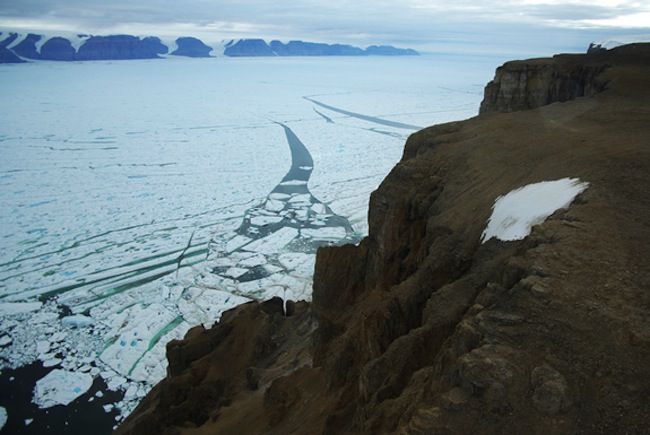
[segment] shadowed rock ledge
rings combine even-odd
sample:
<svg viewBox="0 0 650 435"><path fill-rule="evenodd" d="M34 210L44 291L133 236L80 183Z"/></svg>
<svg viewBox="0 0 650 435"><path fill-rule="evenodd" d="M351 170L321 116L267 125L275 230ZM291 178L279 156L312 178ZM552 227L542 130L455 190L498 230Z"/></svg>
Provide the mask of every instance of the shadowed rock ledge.
<svg viewBox="0 0 650 435"><path fill-rule="evenodd" d="M507 63L487 87L481 115L470 120L438 125L410 136L402 159L370 198L369 235L360 244L318 250L312 303L287 303L286 315L279 300L246 304L229 311L213 329L194 328L183 340L168 344L169 373L117 430L117 434L315 434L320 433L481 434L590 434L646 434L650 415L650 266L650 143L650 44L635 44L604 52ZM493 239L481 245L480 238L496 198L526 184L574 176L591 184L568 209L555 213L522 241L504 242Z"/></svg>

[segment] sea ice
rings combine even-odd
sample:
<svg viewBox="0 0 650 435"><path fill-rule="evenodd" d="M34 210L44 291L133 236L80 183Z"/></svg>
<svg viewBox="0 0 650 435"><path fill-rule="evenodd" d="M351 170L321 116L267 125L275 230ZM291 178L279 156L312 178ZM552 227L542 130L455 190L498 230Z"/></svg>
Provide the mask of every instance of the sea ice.
<svg viewBox="0 0 650 435"><path fill-rule="evenodd" d="M284 209L285 203L282 201L275 199L271 199L271 198L265 202L265 209L270 211L277 212L278 212Z"/></svg>
<svg viewBox="0 0 650 435"><path fill-rule="evenodd" d="M238 278L248 272L248 269L235 267L231 267L223 274L225 275L234 278Z"/></svg>
<svg viewBox="0 0 650 435"><path fill-rule="evenodd" d="M61 359L57 358L48 358L50 359L45 359L43 362L43 367L49 368L47 367L53 367L59 365L62 361Z"/></svg>
<svg viewBox="0 0 650 435"><path fill-rule="evenodd" d="M96 322L92 318L81 314L74 315L65 317L61 320L62 325L66 327L73 328L85 328L94 324Z"/></svg>
<svg viewBox="0 0 650 435"><path fill-rule="evenodd" d="M36 352L39 354L46 354L50 349L50 343L47 341L38 341L36 344Z"/></svg>
<svg viewBox="0 0 650 435"><path fill-rule="evenodd" d="M306 185L307 183L306 181L298 180L289 180L280 183L281 186L293 186Z"/></svg>
<svg viewBox="0 0 650 435"><path fill-rule="evenodd" d="M237 235L227 242L226 247L226 252L230 253L240 248L245 245L251 241L251 239L247 237L239 235Z"/></svg>
<svg viewBox="0 0 650 435"><path fill-rule="evenodd" d="M314 213L319 214L323 214L327 213L327 210L325 205L321 203L314 203L311 208Z"/></svg>
<svg viewBox="0 0 650 435"><path fill-rule="evenodd" d="M4 336L0 337L0 347L3 347L8 345L12 343L12 339L11 336L7 335L2 335Z"/></svg>
<svg viewBox="0 0 650 435"><path fill-rule="evenodd" d="M503 196L497 198L493 206L492 214L484 231L481 238L482 243L494 237L503 241L521 240L530 234L531 228L535 225L539 224L556 211L567 207L572 203L576 196L584 191L590 185L575 178L564 178L553 181L546 181L527 185L514 190Z"/></svg>
<svg viewBox="0 0 650 435"><path fill-rule="evenodd" d="M263 255L259 254L255 254L255 255L240 261L237 264L238 266L245 267L249 268L265 264L267 260L266 259Z"/></svg>
<svg viewBox="0 0 650 435"><path fill-rule="evenodd" d="M104 349L100 357L103 362L122 375L128 376L138 362L158 341L173 326L178 323L177 314L160 304L156 303L147 306L140 304L129 307L123 312L123 316L114 318L113 331L115 335L112 343Z"/></svg>
<svg viewBox="0 0 650 435"><path fill-rule="evenodd" d="M5 302L0 304L0 316L20 314L31 312L40 309L43 304L40 302Z"/></svg>
<svg viewBox="0 0 650 435"><path fill-rule="evenodd" d="M311 229L301 229L301 234L305 237L309 237L315 240L336 242L346 237L346 229L342 227L325 227L327 228Z"/></svg>
<svg viewBox="0 0 650 435"><path fill-rule="evenodd" d="M257 240L245 246L244 249L250 251L266 254L270 254L279 252L293 239L298 236L298 230L290 227L284 227L266 237Z"/></svg>
<svg viewBox="0 0 650 435"><path fill-rule="evenodd" d="M297 253L285 253L278 256L278 260L283 267L290 271L300 266L301 265L311 261L312 263L315 256L313 254Z"/></svg>
<svg viewBox="0 0 650 435"><path fill-rule="evenodd" d="M57 405L67 405L78 397L83 394L91 387L93 380L89 374L67 371L59 369L55 369L36 382L36 386L34 392L33 402L41 408L48 408Z"/></svg>
<svg viewBox="0 0 650 435"><path fill-rule="evenodd" d="M265 225L279 223L284 218L277 216L256 216L250 219L250 221L252 225L259 226L263 226Z"/></svg>
<svg viewBox="0 0 650 435"><path fill-rule="evenodd" d="M4 407L0 407L0 430L2 430L2 429L6 423L8 417L6 409Z"/></svg>

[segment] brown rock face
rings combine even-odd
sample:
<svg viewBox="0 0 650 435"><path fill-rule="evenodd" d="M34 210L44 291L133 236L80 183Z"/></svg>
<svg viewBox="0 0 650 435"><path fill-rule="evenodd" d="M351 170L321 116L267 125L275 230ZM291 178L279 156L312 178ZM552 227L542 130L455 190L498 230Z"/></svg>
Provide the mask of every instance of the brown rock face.
<svg viewBox="0 0 650 435"><path fill-rule="evenodd" d="M602 74L610 65L635 61L635 49L628 46L611 51L592 49L585 55L573 55L565 54L547 58L508 62L497 69L495 77L486 87L480 113L497 112L509 112L532 109L556 102L564 102L580 97L592 96L606 89L609 80Z"/></svg>
<svg viewBox="0 0 650 435"><path fill-rule="evenodd" d="M314 280L313 304L297 303L293 315L284 317L277 301L244 305L226 313L220 323L210 330L195 329L182 341L169 344L170 372L117 431L121 434L158 433L211 434L350 434L354 433L445 434L579 434L647 434L650 410L650 176L650 44L637 44L591 55L570 57L571 69L579 76L562 75L567 63L563 57L508 64L486 90L483 114L470 120L434 126L410 136L401 161L370 198L369 236L358 245L319 249ZM591 185L568 209L556 212L522 241L504 242L493 239L481 245L480 238L496 198L526 184L575 176ZM501 84L513 64L520 75L506 93ZM531 107L584 95L593 96L512 113L493 113ZM580 76L579 85L556 85Z"/></svg>

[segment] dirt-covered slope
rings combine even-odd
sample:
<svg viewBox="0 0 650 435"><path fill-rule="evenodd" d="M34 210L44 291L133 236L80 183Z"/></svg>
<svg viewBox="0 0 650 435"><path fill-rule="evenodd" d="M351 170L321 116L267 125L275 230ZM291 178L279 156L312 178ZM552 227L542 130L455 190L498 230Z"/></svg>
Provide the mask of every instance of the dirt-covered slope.
<svg viewBox="0 0 650 435"><path fill-rule="evenodd" d="M606 52L571 57L572 69L598 71L584 77L584 88L598 91L557 95L557 79L566 69L559 59L516 62L517 68L527 71L541 63L552 72L536 77L535 95L552 94L546 102L570 100L523 111L515 103L495 103L494 95L525 95L530 87L520 80L504 92L502 71L487 88L481 116L469 120L430 127L409 137L403 157L370 199L369 236L358 245L319 249L315 271L313 303L290 304L286 316L279 301L246 304L231 311L211 330L193 329L183 341L168 345L169 373L116 432L122 434L288 434L349 433L452 434L647 433L650 422L650 79L650 45L630 45ZM522 241L479 241L496 198L526 184L575 176L590 185L567 210L558 211Z"/></svg>

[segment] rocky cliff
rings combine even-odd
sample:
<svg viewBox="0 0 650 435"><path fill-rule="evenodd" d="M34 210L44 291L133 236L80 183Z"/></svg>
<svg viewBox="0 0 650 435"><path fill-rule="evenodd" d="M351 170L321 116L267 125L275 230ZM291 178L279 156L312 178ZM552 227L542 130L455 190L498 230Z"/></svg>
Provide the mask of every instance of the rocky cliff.
<svg viewBox="0 0 650 435"><path fill-rule="evenodd" d="M480 109L481 113L494 111L501 112L508 112L531 109L556 102L562 102L585 96L591 96L604 90L607 84L607 77L600 74L610 65L611 54L606 50L595 50L590 47L586 56L566 54L554 56L551 60L547 58L508 62L498 68L494 79L486 86L484 98ZM615 56L626 56L622 51Z"/></svg>
<svg viewBox="0 0 650 435"><path fill-rule="evenodd" d="M360 244L318 250L312 303L288 303L286 314L279 300L246 304L226 313L213 329L196 328L168 346L169 373L117 430L117 434L315 434L320 433L483 434L636 434L647 433L650 412L650 266L650 145L650 44L619 47L598 56L572 56L569 74L563 57L506 64L487 88L482 114L473 119L430 127L409 137L402 159L370 198L369 235ZM521 241L480 240L496 199L526 184L575 176L590 185L569 208L556 212ZM508 77L517 77L516 85L503 87ZM580 86L558 86L576 79Z"/></svg>

